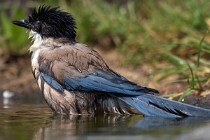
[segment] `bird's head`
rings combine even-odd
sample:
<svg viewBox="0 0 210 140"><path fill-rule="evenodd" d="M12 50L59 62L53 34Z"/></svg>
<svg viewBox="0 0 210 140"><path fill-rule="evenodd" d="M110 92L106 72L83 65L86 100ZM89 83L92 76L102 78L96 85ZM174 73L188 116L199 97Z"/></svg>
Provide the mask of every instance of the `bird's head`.
<svg viewBox="0 0 210 140"><path fill-rule="evenodd" d="M27 18L22 20L17 20L13 21L12 20L13 24L23 27L24 27L30 30L34 33L34 32L39 34L42 38L49 38L47 37L56 38L66 38L74 41L76 36L76 25L73 17L69 13L62 11L57 7L53 8L49 6L40 6L37 10L35 7L31 15Z"/></svg>

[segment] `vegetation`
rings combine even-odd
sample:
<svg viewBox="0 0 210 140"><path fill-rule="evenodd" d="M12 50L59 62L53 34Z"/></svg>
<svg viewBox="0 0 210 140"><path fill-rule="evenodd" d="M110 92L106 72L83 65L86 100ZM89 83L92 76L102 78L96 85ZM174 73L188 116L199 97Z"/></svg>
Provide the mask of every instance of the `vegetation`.
<svg viewBox="0 0 210 140"><path fill-rule="evenodd" d="M0 42L1 46L0 47L7 53L11 55L20 55L24 53L27 49L25 46L26 46L27 40L28 36L27 38L26 31L23 29L18 27L11 24L12 19L16 19L17 18L21 19L21 18L25 17L25 13L23 10L23 9L16 7L18 6L12 5L8 10L5 8L2 13L1 11L0 18L0 24L2 28L0 28L1 29L0 31L1 35L0 36ZM5 13L7 12L11 14L9 14Z"/></svg>
<svg viewBox="0 0 210 140"><path fill-rule="evenodd" d="M151 0L136 0L124 2L120 2L113 0L110 2L99 0L74 0L70 2L64 0L60 1L52 0L44 4L59 5L64 9L70 11L76 19L78 28L78 40L82 42L94 44L100 43L103 38L108 38L110 43L109 45L118 51L125 55L125 64L131 64L135 66L145 63L150 63L156 70L155 74L161 74L159 81L173 75L180 75L180 81L187 82L189 86L179 99L181 100L188 94L195 90L199 92L203 90L203 85L210 80L210 64L209 60L210 48L210 35L208 31L208 27L210 24L210 14L209 10L210 2L207 0L190 0L186 1L176 0L161 1ZM2 25L1 38L4 38L4 44L6 44L7 52L10 53L19 52L26 42L26 38L20 28L17 28L10 23L3 12L0 20ZM17 19L13 16L23 17L23 11L12 8L11 18ZM156 68L159 63L165 63L170 66L159 69ZM17 31L20 36L17 37ZM41 3L35 3L38 5Z"/></svg>

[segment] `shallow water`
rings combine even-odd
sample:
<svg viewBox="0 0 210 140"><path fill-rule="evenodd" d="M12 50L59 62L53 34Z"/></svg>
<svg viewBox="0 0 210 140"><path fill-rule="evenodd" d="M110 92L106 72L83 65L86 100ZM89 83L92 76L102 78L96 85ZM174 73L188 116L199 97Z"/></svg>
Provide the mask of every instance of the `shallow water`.
<svg viewBox="0 0 210 140"><path fill-rule="evenodd" d="M159 140L168 139L172 140L193 139L198 139L193 135L197 134L199 138L205 139L206 138L208 139L210 135L210 120L201 118L173 119L149 118L151 117L144 118L140 115L132 115L128 116L122 115L106 115L102 114L81 116L65 116L53 115L51 111L40 96L39 94L16 94L12 98L6 99L1 96L0 99L0 140L58 140L56 139L62 140L73 139L108 140L114 139L115 140L119 139L120 140ZM199 130L198 135L196 132Z"/></svg>

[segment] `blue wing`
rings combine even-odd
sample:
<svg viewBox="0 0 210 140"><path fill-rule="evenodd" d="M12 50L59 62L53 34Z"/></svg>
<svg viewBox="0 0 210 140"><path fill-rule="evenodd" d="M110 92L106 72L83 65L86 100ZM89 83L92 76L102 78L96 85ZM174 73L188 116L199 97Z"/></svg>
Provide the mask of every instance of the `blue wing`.
<svg viewBox="0 0 210 140"><path fill-rule="evenodd" d="M71 91L81 91L90 92L94 91L99 92L113 93L128 95L141 95L147 93L152 93L150 94L159 93L156 90L145 87L140 86L128 80L120 75L109 69L109 68L105 63L98 53L82 45L77 44L75 48L70 46L66 47L64 45L63 49L59 49L62 47L54 47L57 49L49 50L42 50L39 55L39 59L38 61L39 65L39 69L40 75L44 81L50 85L53 88L62 93L64 89Z"/></svg>
<svg viewBox="0 0 210 140"><path fill-rule="evenodd" d="M56 82L56 81L53 77L48 74L44 73L41 73L42 78L53 88L59 91L62 91L62 87L65 89L72 91L87 91L85 92L95 91L111 93L115 93L127 95L141 95L147 93L152 93L150 94L159 93L156 90L140 86L134 83L129 81L125 78L114 72L110 70L105 71L103 70L98 70L93 73L89 73L84 75L73 77L68 76L64 76L63 81L62 83Z"/></svg>
<svg viewBox="0 0 210 140"><path fill-rule="evenodd" d="M60 93L64 92L64 90L63 86L56 81L56 80L47 74L43 73L40 74L40 75L45 82L47 83L56 90L60 92Z"/></svg>

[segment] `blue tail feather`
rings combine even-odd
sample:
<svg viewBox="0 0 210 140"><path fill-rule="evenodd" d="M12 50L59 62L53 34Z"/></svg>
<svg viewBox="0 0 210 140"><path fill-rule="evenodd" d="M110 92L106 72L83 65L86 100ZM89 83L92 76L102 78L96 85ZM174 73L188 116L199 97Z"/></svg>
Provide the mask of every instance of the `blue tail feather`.
<svg viewBox="0 0 210 140"><path fill-rule="evenodd" d="M150 94L146 94L144 95L143 95L135 97L120 97L121 101L122 100L139 111L146 116L156 116L168 118L172 118L189 117L210 117L210 110L187 104L182 103L164 98L156 96Z"/></svg>

